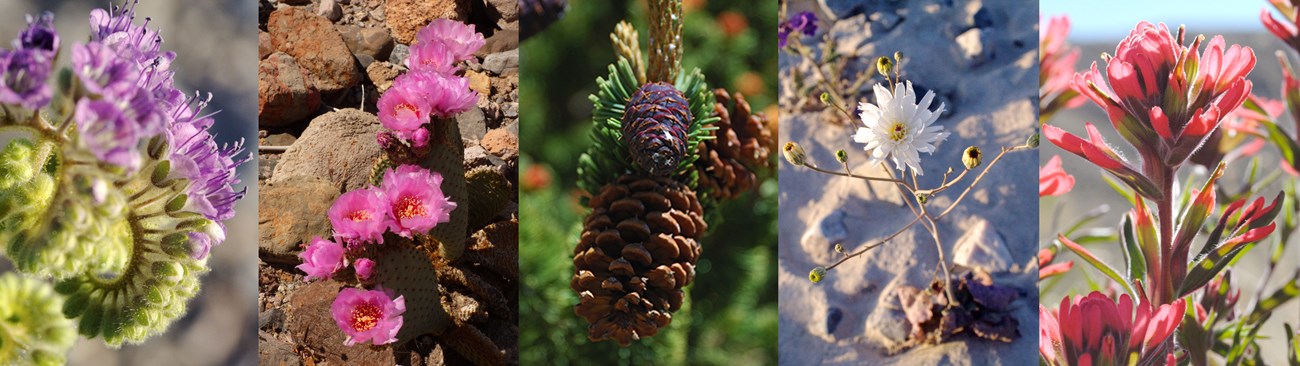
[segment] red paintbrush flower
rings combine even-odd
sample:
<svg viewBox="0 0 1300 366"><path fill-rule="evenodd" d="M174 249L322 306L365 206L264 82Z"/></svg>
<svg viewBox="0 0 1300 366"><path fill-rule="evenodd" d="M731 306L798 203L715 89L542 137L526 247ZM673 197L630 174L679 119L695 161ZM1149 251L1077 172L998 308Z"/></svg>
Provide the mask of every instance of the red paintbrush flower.
<svg viewBox="0 0 1300 366"><path fill-rule="evenodd" d="M1166 341L1178 326L1185 313L1186 307L1182 299L1156 307L1142 298L1137 304L1126 294L1121 295L1118 302L1099 292L1093 292L1085 296L1065 297L1057 311L1053 312L1040 305L1040 361L1045 364L1058 366L1077 365L1128 365L1135 355L1139 365L1154 365L1166 360L1172 351Z"/></svg>
<svg viewBox="0 0 1300 366"><path fill-rule="evenodd" d="M1226 46L1222 36L1214 36L1206 45L1204 52L1200 50L1204 36L1197 37L1189 46L1183 46L1184 30L1180 27L1176 37L1164 24L1156 25L1143 21L1117 46L1115 57L1103 57L1107 64L1103 74L1094 61L1089 72L1075 75L1073 87L1106 111L1116 131L1139 152L1141 168L1121 158L1110 150L1093 128L1089 129L1089 140L1084 140L1055 127L1044 126L1044 136L1055 144L1084 158L1114 174L1141 194L1153 199L1162 199L1176 169L1188 159L1219 126L1223 117L1241 105L1252 88L1252 83L1244 78L1253 68L1256 60L1252 49L1238 45Z"/></svg>

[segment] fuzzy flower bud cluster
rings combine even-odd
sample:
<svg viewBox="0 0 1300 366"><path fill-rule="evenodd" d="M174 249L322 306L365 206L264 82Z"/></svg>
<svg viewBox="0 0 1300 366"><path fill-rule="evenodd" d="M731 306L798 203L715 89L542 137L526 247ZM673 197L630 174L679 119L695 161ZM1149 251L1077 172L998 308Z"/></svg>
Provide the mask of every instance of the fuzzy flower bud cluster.
<svg viewBox="0 0 1300 366"><path fill-rule="evenodd" d="M136 21L135 2L126 6L92 10L89 17L90 37L68 44L58 36L51 13L27 17L27 25L6 50L0 48L0 171L0 240L4 254L26 281L54 285L51 291L38 294L63 303L57 317L41 320L42 328L66 327L90 338L100 338L111 347L142 341L167 329L171 322L185 314L185 304L199 292L199 277L208 271L206 260L212 248L226 240L224 222L235 216L235 205L244 195L236 169L248 160L240 142L222 147L213 137L214 113L204 111L211 97L183 92L174 85L171 65L178 55L164 49L159 31ZM0 335L6 349L22 354L61 355L58 351L39 347L55 340L13 342L18 333L44 338L29 327L7 327ZM0 354L0 364L22 363L10 353ZM55 70L57 64L68 64L68 68Z"/></svg>

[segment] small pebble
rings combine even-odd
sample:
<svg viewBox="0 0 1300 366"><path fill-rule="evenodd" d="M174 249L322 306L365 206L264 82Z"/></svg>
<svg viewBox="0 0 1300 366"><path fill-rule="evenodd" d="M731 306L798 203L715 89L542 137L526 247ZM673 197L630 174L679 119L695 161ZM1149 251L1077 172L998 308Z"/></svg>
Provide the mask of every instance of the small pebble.
<svg viewBox="0 0 1300 366"><path fill-rule="evenodd" d="M837 328L839 324L842 319L843 315L841 310L835 307L828 308L827 316L826 329L827 334L833 334Z"/></svg>

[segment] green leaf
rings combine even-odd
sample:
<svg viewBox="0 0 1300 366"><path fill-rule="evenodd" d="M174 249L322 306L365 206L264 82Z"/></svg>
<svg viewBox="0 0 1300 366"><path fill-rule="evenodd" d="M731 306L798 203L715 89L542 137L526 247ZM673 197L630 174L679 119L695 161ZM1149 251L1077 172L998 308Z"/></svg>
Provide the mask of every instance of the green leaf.
<svg viewBox="0 0 1300 366"><path fill-rule="evenodd" d="M1274 145L1277 146L1283 160L1287 162L1292 168L1300 171L1300 145L1283 131L1276 124L1262 120L1260 124L1266 128L1268 140ZM1296 111L1291 112L1296 114Z"/></svg>
<svg viewBox="0 0 1300 366"><path fill-rule="evenodd" d="M1132 221L1131 216L1125 215L1121 227L1121 243L1124 248L1125 259L1128 265L1128 278L1134 279L1144 277L1146 270L1146 261L1134 233L1134 227Z"/></svg>
<svg viewBox="0 0 1300 366"><path fill-rule="evenodd" d="M1273 292L1270 296L1259 300L1255 308L1247 318L1247 323L1256 323L1270 314L1273 310L1300 295L1300 271L1297 271L1295 276L1282 287Z"/></svg>
<svg viewBox="0 0 1300 366"><path fill-rule="evenodd" d="M1120 195L1122 197L1126 199L1130 205L1135 205L1136 196L1125 183L1121 182L1117 179L1110 175L1102 175L1103 180L1107 183L1107 185Z"/></svg>
<svg viewBox="0 0 1300 366"><path fill-rule="evenodd" d="M1122 285L1128 294L1136 297L1136 293L1133 289L1128 279L1124 278L1112 267L1099 259L1089 251L1066 237L1058 235L1058 240L1067 248L1068 248L1106 276Z"/></svg>

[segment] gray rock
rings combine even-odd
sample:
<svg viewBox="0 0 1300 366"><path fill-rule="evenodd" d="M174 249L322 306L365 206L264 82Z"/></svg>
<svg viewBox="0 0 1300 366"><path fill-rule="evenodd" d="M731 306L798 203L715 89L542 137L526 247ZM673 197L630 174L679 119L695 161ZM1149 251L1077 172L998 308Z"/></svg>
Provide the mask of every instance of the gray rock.
<svg viewBox="0 0 1300 366"><path fill-rule="evenodd" d="M476 56L483 57L490 54L506 51L518 48L519 36L518 31L506 30L502 29L495 32L492 36L487 38L483 47L476 51Z"/></svg>
<svg viewBox="0 0 1300 366"><path fill-rule="evenodd" d="M834 210L819 220L805 232L801 239L801 245L804 251L810 253L823 253L827 257L817 258L813 258L814 260L821 259L829 259L831 254L834 254L833 249L834 244L843 242L847 238L848 234L844 221L846 214L840 210Z"/></svg>
<svg viewBox="0 0 1300 366"><path fill-rule="evenodd" d="M835 307L830 307L827 312L826 331L827 334L833 334L837 328L843 317L843 313L839 308Z"/></svg>
<svg viewBox="0 0 1300 366"><path fill-rule="evenodd" d="M498 24L502 24L512 22L518 19L518 10L519 4L518 0L485 0L487 7L493 11L499 16L498 20Z"/></svg>
<svg viewBox="0 0 1300 366"><path fill-rule="evenodd" d="M975 67L984 63L988 59L988 54L984 45L986 36L986 33L979 28L973 28L964 32L956 37L956 41L961 51L961 56L965 58L971 67Z"/></svg>
<svg viewBox="0 0 1300 366"><path fill-rule="evenodd" d="M288 146L293 144L297 139L294 135L286 133L280 133L267 136L262 142L266 146Z"/></svg>
<svg viewBox="0 0 1300 366"><path fill-rule="evenodd" d="M294 5L306 5L311 3L311 0L279 0L277 1L281 4Z"/></svg>
<svg viewBox="0 0 1300 366"><path fill-rule="evenodd" d="M483 68L497 75L503 74L506 70L513 69L518 69L519 61L519 54L518 49L491 54L486 57L483 62Z"/></svg>
<svg viewBox="0 0 1300 366"><path fill-rule="evenodd" d="M882 11L871 14L869 18L874 29L876 31L880 33L886 33L896 28L905 18L892 11Z"/></svg>
<svg viewBox="0 0 1300 366"><path fill-rule="evenodd" d="M474 107L456 116L456 120L460 130L462 139L473 141L475 145L483 138L487 131L485 114L479 107Z"/></svg>
<svg viewBox="0 0 1300 366"><path fill-rule="evenodd" d="M375 27L361 28L350 25L345 25L337 27L347 46L352 53L357 57L367 56L375 60L385 60L389 57L394 45L393 41L387 29L382 27Z"/></svg>
<svg viewBox="0 0 1300 366"><path fill-rule="evenodd" d="M258 245L264 259L293 263L301 249L300 243L308 242L315 236L328 237L330 232L330 224L325 214L339 194L339 189L329 182L319 178L307 176L299 176L286 179L277 179L276 183L259 187L258 233L259 237Z"/></svg>
<svg viewBox="0 0 1300 366"><path fill-rule="evenodd" d="M859 0L820 0L820 2L824 8L832 12L836 18L843 19L854 15L863 13L866 9L866 2Z"/></svg>
<svg viewBox="0 0 1300 366"><path fill-rule="evenodd" d="M258 349L259 357L257 362L261 365L298 366L302 365L302 360L294 351L294 346L275 338L269 334L263 333L259 336Z"/></svg>
<svg viewBox="0 0 1300 366"><path fill-rule="evenodd" d="M405 60L410 56L410 50L408 45L397 43L393 47L388 58L389 62L396 65L405 65Z"/></svg>
<svg viewBox="0 0 1300 366"><path fill-rule="evenodd" d="M901 349L907 344L908 337L911 331L911 324L899 303L896 290L905 286L903 282L905 276L899 276L889 285L879 298L865 321L865 335L868 340L881 346L892 353Z"/></svg>
<svg viewBox="0 0 1300 366"><path fill-rule="evenodd" d="M468 146L464 151L464 161L463 165L467 171L474 167L491 164L492 161L484 148L480 146L475 145L473 146Z"/></svg>
<svg viewBox="0 0 1300 366"><path fill-rule="evenodd" d="M519 116L518 111L518 102L510 102L504 104L502 108L503 115L508 118L516 118Z"/></svg>
<svg viewBox="0 0 1300 366"><path fill-rule="evenodd" d="M348 108L328 113L313 119L296 143L285 152L273 175L273 183L300 176L315 177L327 180L334 186L348 191L369 185L371 170L381 153L375 135L381 128L377 116L360 110Z"/></svg>
<svg viewBox="0 0 1300 366"><path fill-rule="evenodd" d="M338 21L342 16L342 9L337 0L321 0L317 12L317 14L330 20L331 21Z"/></svg>
<svg viewBox="0 0 1300 366"><path fill-rule="evenodd" d="M970 268L982 270L989 273L996 273L1010 270L1014 261L1007 249L1001 234L985 219L976 218L974 223L968 228L966 233L955 242L953 249L953 263Z"/></svg>

